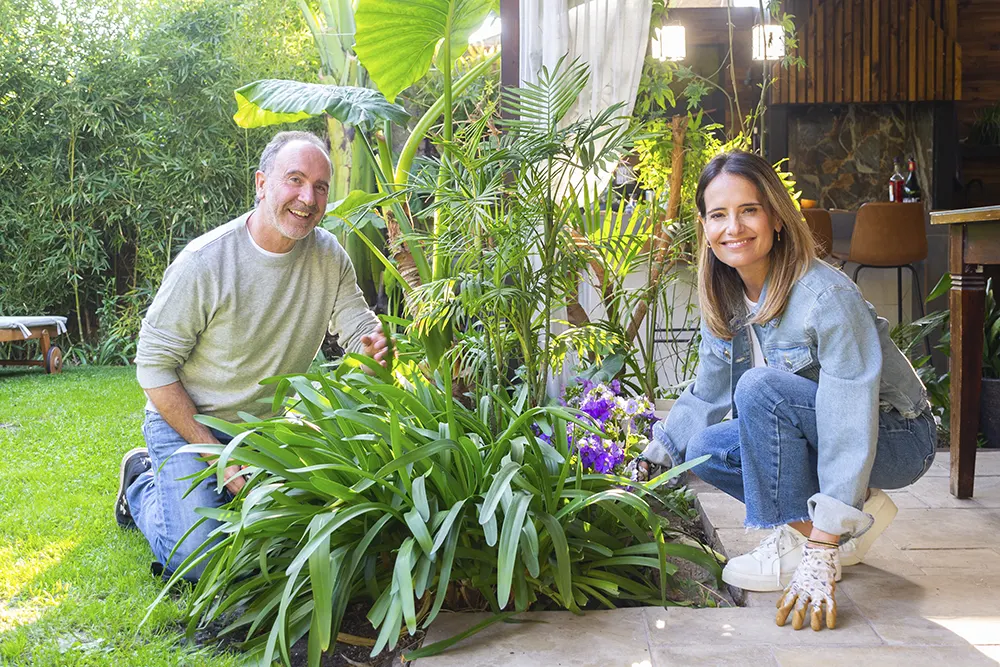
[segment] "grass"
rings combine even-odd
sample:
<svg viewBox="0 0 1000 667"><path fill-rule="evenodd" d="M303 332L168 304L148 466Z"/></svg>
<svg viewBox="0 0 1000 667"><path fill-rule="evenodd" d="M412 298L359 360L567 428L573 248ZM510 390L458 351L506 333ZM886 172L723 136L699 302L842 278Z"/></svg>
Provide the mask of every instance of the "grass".
<svg viewBox="0 0 1000 667"><path fill-rule="evenodd" d="M146 667L184 665L223 667L242 664L238 657L186 644L179 625L185 597L161 604L142 628L138 625L163 584L149 573L152 555L141 533L119 530L112 513L121 456L127 449L144 444L141 433L144 399L131 368L68 367L61 375L47 376L36 370L0 371L0 665Z"/></svg>

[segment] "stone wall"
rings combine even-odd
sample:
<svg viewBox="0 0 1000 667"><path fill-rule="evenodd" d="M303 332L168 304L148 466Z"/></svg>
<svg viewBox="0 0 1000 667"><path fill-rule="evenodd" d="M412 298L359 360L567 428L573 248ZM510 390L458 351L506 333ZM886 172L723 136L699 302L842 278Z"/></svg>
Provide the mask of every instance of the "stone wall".
<svg viewBox="0 0 1000 667"><path fill-rule="evenodd" d="M820 207L855 210L867 201L887 201L893 158L902 156L905 177L905 159L913 157L917 160L918 178L927 203L931 192L933 113L928 105L863 105L852 104L833 106L791 106L788 111L788 146L790 170L795 176L804 198L817 200Z"/></svg>

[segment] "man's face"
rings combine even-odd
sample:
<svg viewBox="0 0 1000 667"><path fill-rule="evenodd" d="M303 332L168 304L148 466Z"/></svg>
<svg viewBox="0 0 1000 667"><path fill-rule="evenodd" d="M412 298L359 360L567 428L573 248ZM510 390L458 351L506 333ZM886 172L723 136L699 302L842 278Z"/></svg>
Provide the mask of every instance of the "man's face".
<svg viewBox="0 0 1000 667"><path fill-rule="evenodd" d="M291 141L280 149L269 173L256 171L256 191L260 198L259 211L263 213L264 220L285 238L297 241L307 236L317 225L325 214L331 174L331 167L328 156L314 144L302 141Z"/></svg>

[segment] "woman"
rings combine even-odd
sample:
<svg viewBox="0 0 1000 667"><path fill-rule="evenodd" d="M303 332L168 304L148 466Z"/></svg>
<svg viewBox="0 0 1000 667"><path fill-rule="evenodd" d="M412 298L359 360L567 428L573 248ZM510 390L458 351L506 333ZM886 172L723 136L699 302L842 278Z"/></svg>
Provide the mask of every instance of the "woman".
<svg viewBox="0 0 1000 667"><path fill-rule="evenodd" d="M722 573L725 582L750 591L783 591L776 622L781 626L793 609L793 628L801 628L808 613L814 631L821 628L825 606L827 627L836 627L835 585L843 566L859 563L872 543L894 517L897 508L882 490L910 486L926 472L934 458L936 433L925 390L907 359L890 339L886 320L877 316L854 283L841 272L817 258L812 234L772 167L760 157L743 151L718 155L703 169L697 189L699 256L698 286L702 318L698 373L665 420L654 427L654 438L637 463L640 479L649 475L649 463L667 466L707 454L711 457L695 469L699 477L746 504L746 526L776 529L751 553L731 559Z"/></svg>

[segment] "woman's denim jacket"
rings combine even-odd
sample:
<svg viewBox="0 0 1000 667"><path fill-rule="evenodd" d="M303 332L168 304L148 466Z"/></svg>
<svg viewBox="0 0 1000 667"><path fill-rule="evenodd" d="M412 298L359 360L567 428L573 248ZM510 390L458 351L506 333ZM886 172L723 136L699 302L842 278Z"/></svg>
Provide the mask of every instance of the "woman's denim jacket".
<svg viewBox="0 0 1000 667"><path fill-rule="evenodd" d="M816 398L819 492L811 497L807 508L816 527L830 534L861 534L871 526L872 518L860 510L874 460L878 431L878 411L895 409L905 418L914 418L929 410L925 389L909 362L890 339L888 324L863 297L857 286L845 274L820 260L813 260L807 272L794 285L782 315L762 325L753 325L769 368L795 373L819 383ZM666 420L654 425L653 439L643 454L648 460L665 464L682 462L690 438L707 427L722 421L732 407L733 391L741 374L752 366L749 337L743 324L750 316L734 319L734 331L740 332L732 341L719 339L702 323L697 376L676 402ZM758 303L763 303L767 288L766 282Z"/></svg>

